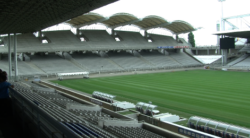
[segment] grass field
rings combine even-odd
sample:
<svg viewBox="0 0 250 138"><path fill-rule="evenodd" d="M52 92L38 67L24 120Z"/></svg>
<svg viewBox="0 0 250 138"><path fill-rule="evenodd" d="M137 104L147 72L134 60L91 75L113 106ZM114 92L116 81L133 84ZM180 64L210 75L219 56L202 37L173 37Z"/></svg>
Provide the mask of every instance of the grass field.
<svg viewBox="0 0 250 138"><path fill-rule="evenodd" d="M94 90L116 95L118 100L122 100L136 102L140 101L145 102L152 101L153 104L158 105L158 109L162 112L170 112L187 118L194 115L217 120L250 128L250 73L246 72L231 72L207 70L190 70L192 71L169 72L164 73L142 74L122 76L108 77L84 79L80 79L57 81L52 81L52 82L81 91L92 94Z"/></svg>

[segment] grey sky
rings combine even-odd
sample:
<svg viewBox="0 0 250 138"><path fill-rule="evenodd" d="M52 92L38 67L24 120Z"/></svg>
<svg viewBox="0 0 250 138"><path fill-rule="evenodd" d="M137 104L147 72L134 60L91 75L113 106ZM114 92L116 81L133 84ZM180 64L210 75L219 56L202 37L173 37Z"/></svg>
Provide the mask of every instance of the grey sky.
<svg viewBox="0 0 250 138"><path fill-rule="evenodd" d="M218 0L121 0L117 2L103 7L93 11L94 12L101 14L105 16L109 16L116 13L123 12L130 13L135 15L140 18L144 17L148 15L157 15L162 17L169 21L178 20L182 20L186 21L191 24L195 27L202 27L204 28L195 32L196 43L199 45L212 45L216 44L216 37L211 35L212 33L216 31L216 24L219 19L220 21L221 13L221 3L218 2ZM250 13L249 7L250 3L250 0L226 0L224 3L224 17L225 17ZM188 35L182 35L182 37L186 37Z"/></svg>

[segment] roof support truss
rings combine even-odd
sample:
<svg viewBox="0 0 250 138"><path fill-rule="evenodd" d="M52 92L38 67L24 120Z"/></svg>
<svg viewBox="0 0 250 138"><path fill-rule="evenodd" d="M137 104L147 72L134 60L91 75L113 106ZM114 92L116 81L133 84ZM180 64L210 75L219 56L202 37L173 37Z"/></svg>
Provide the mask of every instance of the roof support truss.
<svg viewBox="0 0 250 138"><path fill-rule="evenodd" d="M109 19L108 17L104 18L103 18L95 20L85 23L77 25L70 25L73 27L77 28L81 28L81 27L93 24L100 22L101 22L105 21Z"/></svg>

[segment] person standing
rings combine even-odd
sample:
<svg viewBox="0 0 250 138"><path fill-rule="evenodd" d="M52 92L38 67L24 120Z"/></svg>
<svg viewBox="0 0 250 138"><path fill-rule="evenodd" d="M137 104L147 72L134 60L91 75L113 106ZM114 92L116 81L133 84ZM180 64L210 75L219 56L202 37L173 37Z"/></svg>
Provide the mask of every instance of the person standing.
<svg viewBox="0 0 250 138"><path fill-rule="evenodd" d="M12 87L13 89L14 86L10 84L10 83L5 80L7 80L7 76L6 72L1 72L0 75L0 106L1 112L0 116L5 117L11 115L11 110L12 112L11 108L12 108L11 104L11 100L9 96L9 87Z"/></svg>

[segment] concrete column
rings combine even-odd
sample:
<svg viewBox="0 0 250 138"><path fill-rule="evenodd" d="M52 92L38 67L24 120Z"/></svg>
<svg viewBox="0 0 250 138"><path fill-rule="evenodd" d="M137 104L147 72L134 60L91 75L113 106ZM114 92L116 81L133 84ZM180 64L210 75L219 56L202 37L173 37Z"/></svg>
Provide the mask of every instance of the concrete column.
<svg viewBox="0 0 250 138"><path fill-rule="evenodd" d="M9 74L8 72L9 75L8 80L11 80L12 73L12 69L11 56L11 37L9 32L8 37L8 54L9 68Z"/></svg>
<svg viewBox="0 0 250 138"><path fill-rule="evenodd" d="M196 49L196 55L198 55L198 49Z"/></svg>
<svg viewBox="0 0 250 138"><path fill-rule="evenodd" d="M111 35L114 36L115 34L115 33L114 29L111 29Z"/></svg>
<svg viewBox="0 0 250 138"><path fill-rule="evenodd" d="M79 36L80 34L80 29L78 28L76 28L76 35Z"/></svg>
<svg viewBox="0 0 250 138"><path fill-rule="evenodd" d="M221 49L222 57L222 65L226 65L227 63L227 59L228 53L227 49Z"/></svg>
<svg viewBox="0 0 250 138"><path fill-rule="evenodd" d="M15 74L15 80L16 82L18 78L16 77L18 77L18 73L17 60L17 37L15 32L14 34L14 60Z"/></svg>
<svg viewBox="0 0 250 138"><path fill-rule="evenodd" d="M148 37L148 33L146 29L144 32L144 37L147 38Z"/></svg>
<svg viewBox="0 0 250 138"><path fill-rule="evenodd" d="M217 54L220 55L221 53L220 47L218 50L217 48Z"/></svg>
<svg viewBox="0 0 250 138"><path fill-rule="evenodd" d="M207 55L209 55L209 49L207 49Z"/></svg>
<svg viewBox="0 0 250 138"><path fill-rule="evenodd" d="M38 32L38 38L42 38L42 31L40 29Z"/></svg>
<svg viewBox="0 0 250 138"><path fill-rule="evenodd" d="M176 33L176 41L178 42L179 41L179 37Z"/></svg>

